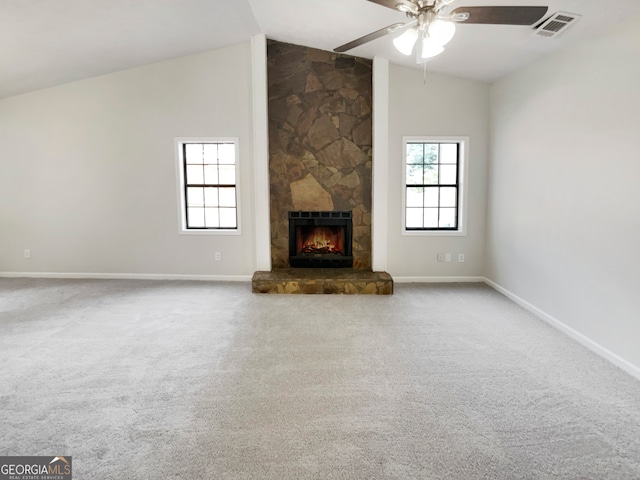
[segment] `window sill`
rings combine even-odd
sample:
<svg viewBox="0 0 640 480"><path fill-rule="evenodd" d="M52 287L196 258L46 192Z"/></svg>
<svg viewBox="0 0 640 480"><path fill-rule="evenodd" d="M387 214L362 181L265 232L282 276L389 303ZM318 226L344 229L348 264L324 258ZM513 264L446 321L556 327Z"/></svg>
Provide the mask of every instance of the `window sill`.
<svg viewBox="0 0 640 480"><path fill-rule="evenodd" d="M451 230L449 231L427 230L402 230L402 235L410 237L427 237L431 236L436 237L461 236L467 236L466 231L459 230L455 231Z"/></svg>
<svg viewBox="0 0 640 480"><path fill-rule="evenodd" d="M194 236L205 236L209 235L218 236L234 236L241 235L240 229L187 229L181 229L179 232L180 235Z"/></svg>

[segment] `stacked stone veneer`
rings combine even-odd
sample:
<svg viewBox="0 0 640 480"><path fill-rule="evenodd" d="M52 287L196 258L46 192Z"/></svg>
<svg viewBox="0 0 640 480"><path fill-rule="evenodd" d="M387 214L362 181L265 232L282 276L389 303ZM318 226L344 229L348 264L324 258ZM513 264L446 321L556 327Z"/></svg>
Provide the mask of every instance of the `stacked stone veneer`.
<svg viewBox="0 0 640 480"><path fill-rule="evenodd" d="M371 200L372 178L371 146L372 142L372 61L299 46L268 41L268 72L269 153L271 232L271 252L273 269L289 267L288 212L297 210L314 211L353 211L353 245L354 269L371 270Z"/></svg>

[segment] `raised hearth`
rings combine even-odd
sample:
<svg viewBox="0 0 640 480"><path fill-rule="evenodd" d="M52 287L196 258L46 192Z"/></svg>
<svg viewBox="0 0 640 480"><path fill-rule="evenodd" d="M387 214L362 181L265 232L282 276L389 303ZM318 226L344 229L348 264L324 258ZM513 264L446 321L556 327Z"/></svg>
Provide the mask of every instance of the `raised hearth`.
<svg viewBox="0 0 640 480"><path fill-rule="evenodd" d="M330 268L284 268L271 271L259 271L254 273L252 281L252 293L295 294L370 294L389 295L393 293L393 279L388 273L357 270L349 268L334 269Z"/></svg>

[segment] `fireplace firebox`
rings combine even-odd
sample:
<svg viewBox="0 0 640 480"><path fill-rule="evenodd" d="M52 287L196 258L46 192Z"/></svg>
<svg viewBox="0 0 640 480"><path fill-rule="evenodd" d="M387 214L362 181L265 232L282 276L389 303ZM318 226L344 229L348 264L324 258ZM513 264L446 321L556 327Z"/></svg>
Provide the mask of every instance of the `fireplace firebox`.
<svg viewBox="0 0 640 480"><path fill-rule="evenodd" d="M290 211L289 216L289 262L291 267L308 268L348 268L353 266L352 245L352 211Z"/></svg>

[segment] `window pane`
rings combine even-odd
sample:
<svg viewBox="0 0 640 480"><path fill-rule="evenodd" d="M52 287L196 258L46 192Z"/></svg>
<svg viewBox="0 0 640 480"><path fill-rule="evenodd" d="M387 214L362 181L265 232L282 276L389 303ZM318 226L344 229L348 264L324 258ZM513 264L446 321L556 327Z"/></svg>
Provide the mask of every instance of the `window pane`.
<svg viewBox="0 0 640 480"><path fill-rule="evenodd" d="M219 205L229 207L236 207L235 186L230 188L219 188Z"/></svg>
<svg viewBox="0 0 640 480"><path fill-rule="evenodd" d="M217 144L203 144L203 156L205 164L217 164Z"/></svg>
<svg viewBox="0 0 640 480"><path fill-rule="evenodd" d="M204 216L204 208L187 207L188 219L188 227L205 227Z"/></svg>
<svg viewBox="0 0 640 480"><path fill-rule="evenodd" d="M419 143L408 143L406 147L406 164L419 164L424 163L423 152L423 144Z"/></svg>
<svg viewBox="0 0 640 480"><path fill-rule="evenodd" d="M439 228L456 228L455 219L455 208L441 208L440 211L440 215Z"/></svg>
<svg viewBox="0 0 640 480"><path fill-rule="evenodd" d="M210 187L204 188L204 198L205 206L210 207L218 207L218 188Z"/></svg>
<svg viewBox="0 0 640 480"><path fill-rule="evenodd" d="M419 185L423 184L423 165L418 165L412 164L414 165L407 165L407 169L406 176L407 174L406 185Z"/></svg>
<svg viewBox="0 0 640 480"><path fill-rule="evenodd" d="M218 144L218 163L223 164L235 164L235 144Z"/></svg>
<svg viewBox="0 0 640 480"><path fill-rule="evenodd" d="M191 207L192 206L197 206L201 207L204 206L204 189L200 187L187 187L187 205Z"/></svg>
<svg viewBox="0 0 640 480"><path fill-rule="evenodd" d="M219 185L235 185L235 165L219 165Z"/></svg>
<svg viewBox="0 0 640 480"><path fill-rule="evenodd" d="M423 207L423 194L424 188L420 187L407 187L406 207Z"/></svg>
<svg viewBox="0 0 640 480"><path fill-rule="evenodd" d="M204 183L211 185L218 185L218 165L204 165Z"/></svg>
<svg viewBox="0 0 640 480"><path fill-rule="evenodd" d="M457 158L458 144L453 143L451 144L441 144L440 157L440 163L446 163L453 164L457 163Z"/></svg>
<svg viewBox="0 0 640 480"><path fill-rule="evenodd" d="M456 207L456 187L442 187L440 190L440 207Z"/></svg>
<svg viewBox="0 0 640 480"><path fill-rule="evenodd" d="M202 144L186 144L185 149L186 163L193 164L203 164L203 157Z"/></svg>
<svg viewBox="0 0 640 480"><path fill-rule="evenodd" d="M205 208L205 226L209 228L219 228L219 208Z"/></svg>
<svg viewBox="0 0 640 480"><path fill-rule="evenodd" d="M220 228L237 228L236 212L236 208L220 208Z"/></svg>
<svg viewBox="0 0 640 480"><path fill-rule="evenodd" d="M405 228L410 229L436 230L441 229L458 229L457 221L458 211L458 191L460 179L460 151L462 143L455 140L446 140L442 143L436 139L429 140L425 137L424 141L405 142L406 159L405 183L406 187L405 196Z"/></svg>
<svg viewBox="0 0 640 480"><path fill-rule="evenodd" d="M424 197L425 201L424 206L427 207L439 207L439 189L436 187L432 188L426 188Z"/></svg>
<svg viewBox="0 0 640 480"><path fill-rule="evenodd" d="M202 165L186 165L186 176L187 174L186 183L189 184L195 184L199 185L204 183L203 170Z"/></svg>
<svg viewBox="0 0 640 480"><path fill-rule="evenodd" d="M406 208L406 228L423 228L423 209L419 208Z"/></svg>
<svg viewBox="0 0 640 480"><path fill-rule="evenodd" d="M424 208L424 228L438 228L438 208Z"/></svg>
<svg viewBox="0 0 640 480"><path fill-rule="evenodd" d="M440 184L456 184L456 179L457 165L440 165Z"/></svg>
<svg viewBox="0 0 640 480"><path fill-rule="evenodd" d="M237 161L237 144L233 141L225 140L217 141L213 139L209 141L194 138L192 142L180 142L179 153L182 161L181 172L184 176L181 190L185 200L184 214L186 218L186 228L194 229L237 229L238 203L236 182L238 181L236 169Z"/></svg>
<svg viewBox="0 0 640 480"><path fill-rule="evenodd" d="M434 184L432 185L438 184L438 168L440 168L436 165L426 165L425 168L424 183L427 184Z"/></svg>
<svg viewBox="0 0 640 480"><path fill-rule="evenodd" d="M437 163L438 161L438 144L425 144L424 147L425 152L424 155L425 163Z"/></svg>

